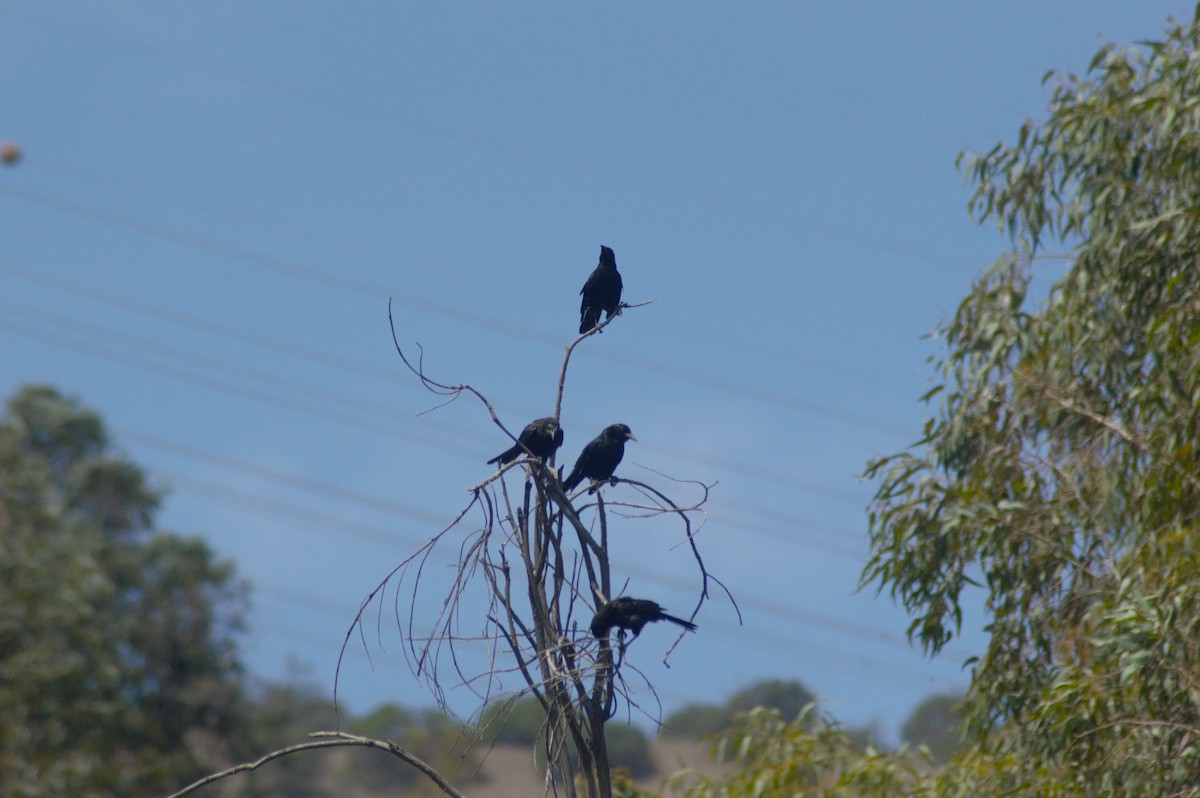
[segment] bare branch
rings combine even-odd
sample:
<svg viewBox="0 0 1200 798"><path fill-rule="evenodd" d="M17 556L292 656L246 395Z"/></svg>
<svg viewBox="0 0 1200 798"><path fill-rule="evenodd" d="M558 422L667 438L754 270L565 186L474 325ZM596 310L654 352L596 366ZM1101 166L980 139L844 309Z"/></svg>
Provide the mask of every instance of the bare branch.
<svg viewBox="0 0 1200 798"><path fill-rule="evenodd" d="M337 697L340 680L340 674L347 646L357 628L361 636L363 615L371 604L386 588L393 578L402 573L416 561L424 561L437 543L445 534L458 525L480 498L479 494L475 494L472 500L458 515L452 522L435 535L419 549L396 566L374 587L362 601L344 638L340 648L334 675L334 696L335 718L338 711ZM369 653L364 639L364 649ZM410 615L410 629L412 619Z"/></svg>
<svg viewBox="0 0 1200 798"><path fill-rule="evenodd" d="M619 317L620 313L626 309L639 308L652 304L657 300L650 300L645 302L631 304L627 303L621 303L618 313L606 318L606 320L587 332L581 334L566 345L564 357L557 384L556 398L554 408L554 418L559 418L561 414L561 408L567 370L571 356L575 348L585 339L600 332Z"/></svg>
<svg viewBox="0 0 1200 798"><path fill-rule="evenodd" d="M613 647L607 638L591 644L590 624L584 621L613 592L608 554L609 508L622 517L678 516L701 575L701 591L693 618L709 595L709 581L719 585L737 609L727 587L708 572L694 538L708 517L703 508L712 486L692 481L700 490L695 502L682 506L655 488L636 481L612 478L609 485L628 484L641 498L634 501L607 501L598 482L575 496L587 498L578 508L564 491L556 468L532 455L511 461L469 488L472 499L451 525L432 536L420 549L391 571L364 601L347 636L362 625L364 609L395 581L396 622L404 640L404 654L415 675L422 678L445 710L444 679L452 674L459 685L490 701L500 684L500 674L518 673L525 684L517 694L533 695L546 713L547 793L575 795L574 767L566 743L573 743L587 795L611 795L604 723L616 713L618 694L629 709L658 722L638 701L620 670L624 657L614 660ZM434 550L473 506L481 509L481 526L459 542L455 567L446 578L443 599L424 635L413 635L419 594L426 592L425 569ZM501 422L487 398L470 386L434 380L426 371L420 346L415 364L399 346L389 302L389 321L397 354L426 389L450 402L467 392L479 399L496 425L513 441L519 440ZM487 604L483 629L463 635L460 613L469 585L481 582ZM553 418L560 418L569 363L577 345L613 322L619 313L567 343L556 387ZM476 642L487 647L486 669L481 673L467 670L458 647ZM662 714L657 694L644 673L629 665L649 689ZM510 490L509 478L523 476L523 490ZM401 606L401 584L409 601L406 616ZM593 510L596 519L585 525L581 513ZM651 304L622 304L621 309Z"/></svg>
<svg viewBox="0 0 1200 798"><path fill-rule="evenodd" d="M437 785L445 794L457 798L462 798L462 794L445 780L436 770L419 758L392 742L353 735L338 731L313 732L309 737L324 738L287 747L270 753L252 762L240 764L218 773L211 774L172 794L167 798L181 798L207 785L236 774L254 770L276 759L303 751L325 748L355 746L373 748L387 752L418 769Z"/></svg>
<svg viewBox="0 0 1200 798"><path fill-rule="evenodd" d="M416 365L408 359L398 341L392 311L392 303L389 297L388 308L388 320L394 347L404 364L420 381L428 391L449 398L438 407L446 405L458 398L463 392L467 392L479 399L488 411L493 422L511 439L515 441L516 437L503 425L493 407L484 395L468 384L450 385L432 379L424 372L423 350L418 342L417 346L420 356ZM555 417L558 417L557 407Z"/></svg>

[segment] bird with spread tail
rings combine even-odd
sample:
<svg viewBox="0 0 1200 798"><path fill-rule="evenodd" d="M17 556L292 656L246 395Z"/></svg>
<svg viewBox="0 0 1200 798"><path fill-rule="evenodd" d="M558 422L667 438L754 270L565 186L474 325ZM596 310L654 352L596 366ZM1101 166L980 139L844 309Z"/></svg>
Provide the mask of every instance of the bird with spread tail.
<svg viewBox="0 0 1200 798"><path fill-rule="evenodd" d="M612 478L616 468L623 458L625 442L629 440L637 441L629 426L622 424L613 424L608 426L594 439L584 447L573 468L563 485L565 491L571 491L585 479L603 481Z"/></svg>
<svg viewBox="0 0 1200 798"><path fill-rule="evenodd" d="M676 624L689 631L694 631L698 628L692 622L667 614L660 605L651 600L626 597L619 597L602 605L595 614L590 626L591 634L598 639L605 639L612 629L617 628L622 639L624 630L632 631L630 642L637 637L647 623L666 620Z"/></svg>
<svg viewBox="0 0 1200 798"><path fill-rule="evenodd" d="M540 459L547 460L563 443L563 432L557 419L553 417L538 418L527 425L517 438L519 442L487 462L491 464L504 465L516 459L527 451Z"/></svg>
<svg viewBox="0 0 1200 798"><path fill-rule="evenodd" d="M580 292L582 297L580 313L581 313L580 334L590 331L599 324L601 311L605 313L607 319L618 313L621 307L622 279L617 269L614 252L611 248L602 245L598 264L588 278Z"/></svg>

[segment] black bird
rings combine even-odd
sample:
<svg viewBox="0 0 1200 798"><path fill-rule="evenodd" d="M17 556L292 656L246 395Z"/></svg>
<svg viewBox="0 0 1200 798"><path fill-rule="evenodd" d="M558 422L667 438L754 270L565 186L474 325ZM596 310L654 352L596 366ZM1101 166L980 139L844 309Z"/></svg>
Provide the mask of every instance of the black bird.
<svg viewBox="0 0 1200 798"><path fill-rule="evenodd" d="M618 597L600 607L594 616L590 628L592 635L598 639L604 639L614 627L623 630L627 629L633 632L631 640L636 638L647 623L664 620L672 622L690 631L695 631L697 627L693 623L665 613L660 605L651 600L626 597Z"/></svg>
<svg viewBox="0 0 1200 798"><path fill-rule="evenodd" d="M599 263L587 280L580 292L582 296L580 334L586 333L599 323L601 311L606 313L606 319L616 314L620 308L623 285L621 276L617 269L613 250L606 246L601 246Z"/></svg>
<svg viewBox="0 0 1200 798"><path fill-rule="evenodd" d="M626 424L613 424L608 426L595 438L584 447L563 486L566 491L571 491L585 478L600 481L610 479L623 457L625 440L637 440Z"/></svg>
<svg viewBox="0 0 1200 798"><path fill-rule="evenodd" d="M526 453L521 444L533 454L544 460L550 457L562 445L564 435L558 421L552 417L538 418L526 426L517 438L519 442L487 462L505 465Z"/></svg>

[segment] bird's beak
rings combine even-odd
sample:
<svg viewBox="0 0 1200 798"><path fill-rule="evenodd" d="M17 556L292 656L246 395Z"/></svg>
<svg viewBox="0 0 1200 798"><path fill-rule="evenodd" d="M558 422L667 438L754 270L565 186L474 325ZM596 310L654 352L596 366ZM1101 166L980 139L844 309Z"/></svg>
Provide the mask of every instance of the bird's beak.
<svg viewBox="0 0 1200 798"><path fill-rule="evenodd" d="M638 440L635 435L631 432L627 434L627 439L629 440L636 441Z"/></svg>

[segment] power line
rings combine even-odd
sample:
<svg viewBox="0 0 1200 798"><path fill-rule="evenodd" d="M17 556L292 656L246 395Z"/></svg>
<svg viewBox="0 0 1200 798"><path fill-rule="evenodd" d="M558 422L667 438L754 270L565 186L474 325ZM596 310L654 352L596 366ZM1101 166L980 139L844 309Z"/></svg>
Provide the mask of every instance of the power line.
<svg viewBox="0 0 1200 798"><path fill-rule="evenodd" d="M407 505L360 492L336 488L327 484L247 463L238 459L204 452L153 438L118 427L114 430L123 437L147 446L205 462L352 504L431 524L438 530L443 527L447 519ZM881 631L846 623L833 617L801 612L777 603L751 599L738 602L751 609L757 609L780 618L805 623L827 631L849 634L877 642L907 645L902 639ZM647 581L665 587L688 591L696 586L680 579L673 579L628 563L619 563L622 570ZM288 502L268 502L252 498L253 503L270 512L279 512L280 507L288 507ZM218 495L223 492L245 504L249 499L232 491L224 491L213 483L206 488ZM284 511L297 518L303 518L309 511L296 508ZM372 527L350 522L346 528L368 529ZM389 532L376 529L376 537L387 537Z"/></svg>
<svg viewBox="0 0 1200 798"><path fill-rule="evenodd" d="M117 427L115 431L121 436L149 446L299 489L352 504L440 526L445 520L403 504L358 492L335 488L315 480L309 480L235 459L172 444ZM235 490L217 483L177 474L169 471L163 472L174 482L184 484L222 500L251 506L307 524L328 524L342 533L350 532L371 542L401 545L400 537L412 544L424 543L423 539L324 513L317 513L290 502L268 499L258 494ZM741 599L740 603L748 609L846 637L909 648L902 638L877 629L847 622L835 617L804 611L792 606L751 597ZM624 562L616 562L616 566L630 575L659 586L687 591L695 587L682 579L673 579ZM287 593L287 598L344 619L346 608L339 604L313 597L309 594L272 588L267 591L280 595ZM710 619L704 625L737 636L745 636L745 631L726 623ZM778 646L786 646L794 642L789 638L767 635ZM749 636L758 643L770 642L760 634L754 633Z"/></svg>
<svg viewBox="0 0 1200 798"><path fill-rule="evenodd" d="M736 639L739 644L751 643L755 646L793 655L803 655L804 649L798 652L795 638L782 635L768 629L751 630L717 619L704 619L702 631ZM255 591L291 606L299 606L333 619L348 623L357 611L357 606L345 606L326 598L317 597L309 593L274 585L255 585ZM885 665L870 656L841 649L833 649L827 644L820 648L819 664L826 665L831 657L845 663L851 663L869 672L877 673L886 669L892 677L902 673L913 684L928 681L942 681L941 677L928 673L919 673L910 666L903 666L898 669L893 661ZM327 646L332 641L310 636L309 643ZM270 632L275 624L267 624L263 629ZM341 637L333 641L340 645Z"/></svg>
<svg viewBox="0 0 1200 798"><path fill-rule="evenodd" d="M0 185L0 192L69 213L245 262L251 265L382 300L390 294L384 286L342 276L284 258L265 254L202 236L143 221L36 191ZM742 382L629 354L598 351L595 356L639 371L701 385L752 400L825 417L845 424L903 437L911 433L904 426L776 391L752 386ZM494 334L498 330L522 338L543 343L562 344L559 338L506 320L466 311L426 297L400 296L393 300L412 309L448 317Z"/></svg>
<svg viewBox="0 0 1200 798"><path fill-rule="evenodd" d="M860 230L834 232L826 225L814 225L802 217L761 203L729 198L696 185L684 186L646 179L644 174L599 168L586 161L511 142L503 142L471 132L430 124L427 120L401 114L393 108L383 108L316 91L307 85L267 79L222 65L216 66L134 40L71 25L42 16L5 9L5 15L24 24L98 42L107 47L136 54L140 57L284 96L296 101L345 114L352 114L375 123L394 125L463 147L600 181L670 198L676 202L732 213L803 231L807 235L840 242L851 239L859 245L893 257L899 255L922 263L949 262L937 253L913 246L901 247L893 240L874 239Z"/></svg>
<svg viewBox="0 0 1200 798"><path fill-rule="evenodd" d="M134 441L143 446L190 459L211 464L303 491L403 518L441 527L447 522L446 518L410 504L380 497L360 491L337 487L321 481L310 479L225 456L166 441L117 426L116 431L125 439Z"/></svg>
<svg viewBox="0 0 1200 798"><path fill-rule="evenodd" d="M230 486L156 466L155 472L167 478L172 487L182 486L191 491L203 493L227 503L237 504L259 510L300 523L305 526L335 531L339 535L356 537L373 545L383 544L396 547L401 553L408 553L428 539L400 529L394 530L297 505L293 502L269 498L257 492L242 491ZM400 517L439 528L449 520L425 511L409 513L406 508L394 508L386 512ZM337 499L353 504L359 503L352 497L340 495ZM302 489L298 484L282 483Z"/></svg>
<svg viewBox="0 0 1200 798"><path fill-rule="evenodd" d="M122 429L115 429L121 436L152 447L223 467L348 503L431 524L437 530L446 524L446 518L430 514L407 505L360 492L336 488L327 484L247 463L237 459L200 451ZM780 619L799 623L823 630L858 638L863 640L908 648L907 640L893 634L831 616L808 612L780 603L751 597L739 600L739 605ZM621 560L614 563L622 572L662 587L689 592L695 588L694 582L668 576ZM211 483L205 487L212 493L242 503L251 503L269 512L277 512L291 504L287 502L268 502L238 494ZM387 538L390 532L354 522L347 522L346 527L373 531L376 538ZM308 512L299 507L283 510L290 517L303 519Z"/></svg>
<svg viewBox="0 0 1200 798"><path fill-rule="evenodd" d="M54 333L38 333L19 325L5 324L11 331L30 337L37 337L59 346L69 347L178 379L194 381L207 387L277 406L286 406L352 426L392 434L417 444L447 451L446 440L416 435L393 425L369 422L328 408L356 408L371 414L392 415L392 407L363 402L357 398L311 387L284 377L267 375L260 369L241 368L212 357L191 354L80 322L60 314L32 310L6 303L0 303L12 313L54 323ZM861 498L851 492L825 485L782 475L778 470L763 469L725 457L716 457L655 440L650 447L683 459L694 461L700 459L716 464L729 471L791 489L860 506ZM177 368L178 362L188 362L270 386L268 391L251 391L230 383L192 375ZM95 345L95 338L108 339L167 358L170 365L150 362ZM465 441L475 439L476 431L430 421L443 432L453 432ZM69 342L60 335L64 329L77 329L87 336L83 342ZM455 451L473 461L479 455L476 450L458 446ZM308 404L296 402L294 396L306 396L322 403ZM289 393L278 393L279 386L291 386Z"/></svg>
<svg viewBox="0 0 1200 798"><path fill-rule="evenodd" d="M22 268L0 262L0 272L36 284L123 310L214 333L233 340L292 355L325 366L341 369L359 376L364 375L394 383L398 375L396 369L383 369L368 361L358 361L296 344L285 339L271 337L215 322L202 316L182 312L114 293L87 287L79 283L49 276L41 272ZM863 533L843 527L834 528L826 524L788 514L776 513L751 505L722 498L723 505L742 512L805 529L821 529L839 538ZM696 451L659 442L656 447L669 454L685 459L696 459ZM758 478L775 477L774 472L738 464L734 471ZM815 483L803 483L821 495L831 495L835 489ZM509 412L528 414L528 409L497 404ZM333 398L340 404L354 401L342 394ZM838 494L858 504L859 498L847 492ZM392 408L371 405L370 410L392 412ZM791 480L784 483L784 487L795 487L799 480ZM716 461L728 467L732 462L724 459ZM56 316L58 322L67 323L63 316ZM254 371L254 376L263 377L261 371ZM214 359L207 359L211 363L220 364ZM830 548L829 551L847 551Z"/></svg>
<svg viewBox="0 0 1200 798"><path fill-rule="evenodd" d="M164 368L97 347L93 343L79 348L72 342L62 342L58 337L31 334L38 339L67 346L121 361L131 361L132 365L186 379L237 395L245 394L238 387L178 373L174 368ZM858 554L796 532L782 533L755 523L739 523L732 526L795 545L809 544L850 559L858 559ZM429 445L443 452L450 449L443 439L427 440L390 425L375 425L359 418L354 425L397 436L419 445ZM266 397L250 393L251 398L268 402L273 408L277 402L337 422L347 422L343 416L332 415L317 407L306 406L276 397ZM187 449L175 444L157 443L158 448L166 449L180 455L207 460L232 467L233 459ZM128 429L124 433L127 438L155 447L154 439ZM30 334L28 330L0 318L0 326L21 335ZM437 518L431 515L420 516L420 510L412 510L412 519L424 522L437 522ZM470 458L474 451L458 449L458 453ZM258 476L266 475L259 471Z"/></svg>
<svg viewBox="0 0 1200 798"><path fill-rule="evenodd" d="M202 368L220 372L248 381L266 384L285 395L303 395L323 403L323 406L348 407L368 415L395 416L394 406L369 402L362 399L306 384L278 374L268 374L260 368L247 368L207 355L197 354L163 345L157 340L146 340L98 325L89 324L70 316L43 310L38 310L0 300L0 311L51 324L55 330L71 330L84 336L90 341L105 339L125 347L162 357L171 363L185 363Z"/></svg>
<svg viewBox="0 0 1200 798"><path fill-rule="evenodd" d="M886 670L891 677L901 676L911 685L926 688L930 682L947 683L946 678L930 672L919 672L909 665L898 666L894 661L884 664L870 655L841 649L824 644L818 650L807 647L797 647L796 639L764 628L748 629L712 617L702 621L703 633L720 635L736 640L738 645L752 644L757 648L765 648L803 658L805 652L812 652L818 665L828 666L830 659L854 665L869 673L877 673ZM336 620L348 622L357 608L344 606L336 602L282 587L267 585L260 587L256 585L255 589L285 603L290 607L298 605ZM329 645L330 640L320 640L321 646ZM264 628L271 632L273 623Z"/></svg>
<svg viewBox="0 0 1200 798"><path fill-rule="evenodd" d="M291 397L188 372L170 365L148 360L83 341L71 340L59 334L32 329L0 318L0 327L18 335L75 351L130 365L137 368L257 402L277 410L281 407L377 434L386 434L421 445L431 446L469 456L475 454L475 450L455 446L444 440L437 440L414 434L395 426L375 422L297 401Z"/></svg>
<svg viewBox="0 0 1200 798"><path fill-rule="evenodd" d="M201 315L187 313L129 297L49 275L42 271L22 268L8 263L0 262L0 272L14 278L126 311L214 334L236 341L283 353L353 374L395 383L399 373L397 368L382 368L373 363L296 344L289 340L240 329L231 325L220 323Z"/></svg>
<svg viewBox="0 0 1200 798"><path fill-rule="evenodd" d="M684 370L671 375L674 379L689 380L698 375L701 379L698 384L706 384L710 387L720 390L726 391L745 386L743 384L732 381L724 381L729 384L721 385L719 379L717 383L703 382L704 379L712 379L710 375L704 375L697 372L689 372ZM794 398L780 392L768 391L761 391L762 395L757 398L762 401L776 403L784 403ZM761 469L754 469L750 467L749 473L754 475L756 479L769 480L774 474ZM818 414L831 411L836 413L841 412L838 408L823 408L819 404L804 411ZM664 373L658 366L650 361L642 361L637 367L644 369L654 369L656 373ZM845 416L840 420L857 424L865 417L859 418L851 414L850 416ZM170 56L164 51L155 51L158 57ZM75 33L79 35L85 35L82 29L75 29ZM294 92L296 87L284 87L287 91ZM357 288L347 286L347 290L360 290L361 286ZM238 73L227 71L228 75L236 77ZM827 490L821 486L815 486L815 490ZM854 501L852 494L847 493L846 497ZM189 68L199 68L194 64L188 64ZM491 330L495 328L489 320L488 325ZM682 450L674 450L679 454L687 454ZM312 94L305 94L311 98L320 96ZM269 86L261 81L258 85ZM892 431L900 428L893 426ZM870 419L866 419L867 423L872 423ZM341 108L347 107L342 103ZM751 389L758 392L758 389ZM242 79L246 79L243 74ZM542 339L548 340L548 337ZM234 257L240 256L230 255Z"/></svg>
<svg viewBox="0 0 1200 798"><path fill-rule="evenodd" d="M162 239L187 247L243 262L262 269L383 301L390 297L395 303L417 311L431 312L493 332L500 329L512 335L545 343L561 344L558 338L502 319L469 312L425 296L414 298L410 295L392 296L393 291L387 286L330 272L286 258L258 252L248 248L152 222L146 221L34 190L0 184L0 191L23 200L111 226Z"/></svg>
<svg viewBox="0 0 1200 798"><path fill-rule="evenodd" d="M117 176L75 166L58 165L57 171L76 181L87 182L124 193L151 199L157 204L168 203L177 208L245 226L248 220L244 212L233 214L222 208L184 198L177 194L158 191L139 184L131 189L127 181L117 184ZM362 247L360 240L335 237L332 242L339 249L360 260L377 260L392 261L402 259L397 253ZM494 291L524 298L530 297L529 286L518 292L512 288L510 282L492 279L490 270L473 270L468 273L460 269L459 274ZM867 375L837 366L809 361L806 367L861 384L870 383L877 386L881 383L876 374ZM293 226L259 218L253 220L249 226L256 229L274 233L284 233L291 238L312 236L313 228ZM738 343L725 334L719 336L707 335L707 328L702 327L689 330L689 338L703 342L706 347L736 344L738 352L746 352L749 342ZM755 340L752 346L759 353L770 351L774 359L787 358L794 362L797 356L795 352L772 346L772 342ZM543 289L535 295L542 301L550 301L551 294ZM41 169L54 169L54 165L38 160ZM658 326L658 332L670 334L675 330ZM887 387L894 389L898 387L893 383ZM653 328L655 323L651 319L648 324Z"/></svg>
<svg viewBox="0 0 1200 798"><path fill-rule="evenodd" d="M860 559L858 553L812 537L798 530L803 529L803 524L782 515L777 514L776 518L792 525L793 529L788 532L777 531L761 524L733 519L725 525L794 545L809 545L854 560ZM123 361L129 360L133 365L182 379L192 379L213 388L238 395L244 395L237 387L221 383L208 384L206 380L193 378L175 369L163 369L156 364L143 362L137 358L131 359L96 347L93 342L83 347L83 351ZM388 432L417 444L437 448L440 452L449 450L443 439L431 441L407 433L393 426L381 425L368 425L368 429ZM5 327L20 334L75 348L79 347L62 341L56 336L42 336L0 319L0 327ZM324 416L328 415L318 407L290 404L295 409ZM277 403L288 405L289 401L252 394L249 398L266 401L273 406ZM133 431L127 431L127 436L134 439L145 437ZM345 424L346 419L337 416L330 416L329 420ZM435 518L428 516L420 520L432 522ZM59 319L59 323L70 324L66 319ZM468 452L465 456L473 460ZM176 453L182 453L175 446Z"/></svg>

